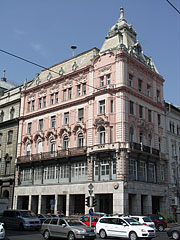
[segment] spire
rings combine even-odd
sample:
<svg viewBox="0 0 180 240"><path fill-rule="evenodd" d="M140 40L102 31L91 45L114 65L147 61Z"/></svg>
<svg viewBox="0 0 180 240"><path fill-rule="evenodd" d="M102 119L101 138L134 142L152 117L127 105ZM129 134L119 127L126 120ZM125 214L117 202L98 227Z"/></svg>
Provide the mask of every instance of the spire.
<svg viewBox="0 0 180 240"><path fill-rule="evenodd" d="M4 68L3 71L3 75L1 79L1 80L6 82L6 79L5 74L6 70Z"/></svg>
<svg viewBox="0 0 180 240"><path fill-rule="evenodd" d="M124 18L124 10L122 6L120 9L120 19L119 17L120 21L126 20Z"/></svg>

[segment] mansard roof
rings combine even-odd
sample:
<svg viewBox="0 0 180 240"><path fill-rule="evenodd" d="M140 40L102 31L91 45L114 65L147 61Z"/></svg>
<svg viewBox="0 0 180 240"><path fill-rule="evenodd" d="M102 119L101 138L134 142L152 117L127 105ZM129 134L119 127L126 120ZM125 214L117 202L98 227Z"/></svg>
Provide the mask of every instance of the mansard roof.
<svg viewBox="0 0 180 240"><path fill-rule="evenodd" d="M120 7L120 16L116 23L111 28L108 32L108 33L104 42L100 50L100 54L102 54L102 55L111 50L112 51L124 50L129 53L132 57L134 57L146 65L152 70L158 73L158 72L151 58L144 55L140 42L136 39L137 34L135 30L132 26L132 25L127 23L126 19L124 17L124 9Z"/></svg>

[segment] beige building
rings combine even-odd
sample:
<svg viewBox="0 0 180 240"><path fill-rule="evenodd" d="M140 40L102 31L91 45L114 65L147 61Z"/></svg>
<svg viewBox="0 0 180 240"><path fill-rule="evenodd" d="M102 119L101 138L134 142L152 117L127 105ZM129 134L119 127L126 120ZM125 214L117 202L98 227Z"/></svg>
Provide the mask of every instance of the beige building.
<svg viewBox="0 0 180 240"><path fill-rule="evenodd" d="M14 181L14 177L15 173L14 169L16 157L17 147L18 125L19 112L20 108L20 88L6 82L5 76L1 79L0 84L1 95L0 98L0 204L6 202L8 208L12 208L13 203Z"/></svg>

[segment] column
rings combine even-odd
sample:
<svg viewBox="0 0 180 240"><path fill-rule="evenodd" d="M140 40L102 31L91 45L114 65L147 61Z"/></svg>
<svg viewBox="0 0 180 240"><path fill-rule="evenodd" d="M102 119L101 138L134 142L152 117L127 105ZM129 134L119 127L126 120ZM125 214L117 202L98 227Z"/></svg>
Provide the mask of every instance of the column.
<svg viewBox="0 0 180 240"><path fill-rule="evenodd" d="M32 195L29 195L29 201L28 206L28 210L31 210L31 205L32 199Z"/></svg>
<svg viewBox="0 0 180 240"><path fill-rule="evenodd" d="M69 216L69 210L70 202L70 198L69 194L66 194L66 216Z"/></svg>
<svg viewBox="0 0 180 240"><path fill-rule="evenodd" d="M38 202L38 214L42 213L41 212L41 195L39 195Z"/></svg>
<svg viewBox="0 0 180 240"><path fill-rule="evenodd" d="M56 193L55 195L55 201L54 212L56 215L57 211L58 199L58 195Z"/></svg>

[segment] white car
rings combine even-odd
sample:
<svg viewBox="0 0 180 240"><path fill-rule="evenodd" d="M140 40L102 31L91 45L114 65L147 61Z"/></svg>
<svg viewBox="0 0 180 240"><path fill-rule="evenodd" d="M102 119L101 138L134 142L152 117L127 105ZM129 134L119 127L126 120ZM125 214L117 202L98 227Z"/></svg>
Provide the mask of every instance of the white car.
<svg viewBox="0 0 180 240"><path fill-rule="evenodd" d="M129 216L132 218L136 220L142 224L147 225L150 227L154 228L155 229L156 229L155 226L154 222L148 217L146 216Z"/></svg>
<svg viewBox="0 0 180 240"><path fill-rule="evenodd" d="M137 240L138 238L151 239L156 237L156 230L151 227L142 224L130 217L125 217L113 216L111 217L104 217L100 218L96 225L96 233L103 239L107 237L112 237L127 238L131 240Z"/></svg>
<svg viewBox="0 0 180 240"><path fill-rule="evenodd" d="M4 226L4 223L0 223L0 239L5 239L5 230L3 226Z"/></svg>

